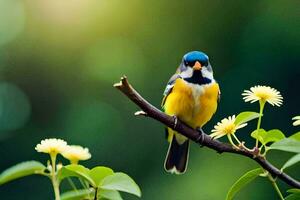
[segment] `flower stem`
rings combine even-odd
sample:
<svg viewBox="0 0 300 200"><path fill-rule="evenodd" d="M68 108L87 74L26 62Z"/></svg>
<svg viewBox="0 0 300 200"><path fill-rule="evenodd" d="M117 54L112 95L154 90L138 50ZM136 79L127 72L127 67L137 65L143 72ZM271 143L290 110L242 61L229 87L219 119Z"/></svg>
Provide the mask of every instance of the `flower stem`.
<svg viewBox="0 0 300 200"><path fill-rule="evenodd" d="M234 133L233 135L232 133L232 135L236 141L240 144L241 144L241 142Z"/></svg>
<svg viewBox="0 0 300 200"><path fill-rule="evenodd" d="M76 164L78 164L78 160L74 159L72 160L70 160L70 164L78 165Z"/></svg>
<svg viewBox="0 0 300 200"><path fill-rule="evenodd" d="M261 121L263 113L264 107L266 102L264 100L260 100L259 102L260 108L258 121L257 126L257 134L259 130L261 125ZM258 138L256 138L256 145L255 145L257 149L258 147Z"/></svg>
<svg viewBox="0 0 300 200"><path fill-rule="evenodd" d="M246 151L251 151L251 149L247 148L244 144L244 142L241 142L235 134L232 134L233 138L238 142L239 146L239 148L242 148L248 150Z"/></svg>
<svg viewBox="0 0 300 200"><path fill-rule="evenodd" d="M273 177L269 174L268 173L268 177L272 184L272 185L276 191L281 200L284 200L284 198L277 184L276 183L276 182Z"/></svg>
<svg viewBox="0 0 300 200"><path fill-rule="evenodd" d="M54 191L55 196L55 200L60 200L59 184L56 176L56 155L58 154L50 154L52 167L51 174L51 178Z"/></svg>
<svg viewBox="0 0 300 200"><path fill-rule="evenodd" d="M239 149L239 147L235 145L231 137L231 135L227 135L228 139L231 144L232 145L236 148Z"/></svg>

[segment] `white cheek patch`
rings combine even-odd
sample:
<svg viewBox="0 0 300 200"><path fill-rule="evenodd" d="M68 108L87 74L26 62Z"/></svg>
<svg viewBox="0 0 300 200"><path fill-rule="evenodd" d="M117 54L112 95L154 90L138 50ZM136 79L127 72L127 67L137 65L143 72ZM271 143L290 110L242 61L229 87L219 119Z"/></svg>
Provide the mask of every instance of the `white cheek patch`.
<svg viewBox="0 0 300 200"><path fill-rule="evenodd" d="M193 73L193 69L190 67L189 66L186 70L180 73L180 76L185 79L186 78L188 78L192 77Z"/></svg>
<svg viewBox="0 0 300 200"><path fill-rule="evenodd" d="M206 67L203 67L201 71L202 72L202 76L205 78L207 78L211 80L214 80L213 76L213 72L208 70Z"/></svg>
<svg viewBox="0 0 300 200"><path fill-rule="evenodd" d="M213 72L208 70L206 67L203 67L201 70L202 76L205 78L207 78L211 80L214 80L213 76ZM192 77L193 75L193 69L190 67L188 67L185 71L181 72L180 75L183 79Z"/></svg>

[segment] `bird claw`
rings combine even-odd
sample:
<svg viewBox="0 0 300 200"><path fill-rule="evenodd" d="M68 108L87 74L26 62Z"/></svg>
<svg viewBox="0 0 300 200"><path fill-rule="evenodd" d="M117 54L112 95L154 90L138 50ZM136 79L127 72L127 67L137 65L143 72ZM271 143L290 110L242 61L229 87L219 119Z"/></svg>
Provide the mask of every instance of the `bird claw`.
<svg viewBox="0 0 300 200"><path fill-rule="evenodd" d="M199 135L197 139L196 138L196 142L200 144L201 146L199 147L203 147L204 137L204 130L203 132L202 128L196 128L196 129L199 133Z"/></svg>

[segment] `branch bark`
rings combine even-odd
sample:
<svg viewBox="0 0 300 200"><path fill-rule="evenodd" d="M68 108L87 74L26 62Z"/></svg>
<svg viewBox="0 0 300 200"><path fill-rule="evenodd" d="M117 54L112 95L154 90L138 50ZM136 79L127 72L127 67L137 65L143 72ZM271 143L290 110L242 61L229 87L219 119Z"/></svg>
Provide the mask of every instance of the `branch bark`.
<svg viewBox="0 0 300 200"><path fill-rule="evenodd" d="M296 188L300 188L300 182L291 177L274 166L263 157L259 155L256 151L251 151L244 148L238 149L234 148L230 145L226 143L223 143L217 140L214 140L208 135L203 132L201 133L196 130L191 128L179 120L171 116L167 115L152 105L141 96L129 83L126 77L124 75L119 83L114 84L114 87L120 90L124 94L139 107L142 111L136 113L137 116L141 115L150 117L158 121L180 133L201 146L205 146L212 149L217 151L219 153L225 152L230 153L237 154L248 157L253 160L257 162L260 166L269 172L274 178L278 178L280 179L289 185Z"/></svg>

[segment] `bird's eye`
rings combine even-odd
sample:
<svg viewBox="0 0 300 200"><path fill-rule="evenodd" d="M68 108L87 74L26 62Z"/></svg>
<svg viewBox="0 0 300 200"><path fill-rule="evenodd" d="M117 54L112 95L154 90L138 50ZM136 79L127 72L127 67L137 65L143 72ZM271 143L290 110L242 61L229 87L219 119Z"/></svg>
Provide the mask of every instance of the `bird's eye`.
<svg viewBox="0 0 300 200"><path fill-rule="evenodd" d="M185 66L188 66L193 67L195 62L188 61L184 61Z"/></svg>

